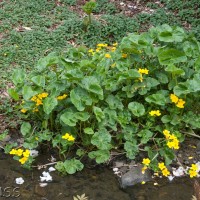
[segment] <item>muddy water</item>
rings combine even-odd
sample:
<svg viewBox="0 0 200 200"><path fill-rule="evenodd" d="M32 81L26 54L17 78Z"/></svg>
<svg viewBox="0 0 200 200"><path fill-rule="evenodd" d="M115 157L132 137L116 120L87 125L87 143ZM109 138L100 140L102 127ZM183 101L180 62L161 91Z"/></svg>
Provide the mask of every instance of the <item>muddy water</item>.
<svg viewBox="0 0 200 200"><path fill-rule="evenodd" d="M2 153L0 153L0 200L14 200L12 199L21 200L73 200L73 196L81 195L85 193L89 200L190 200L193 192L193 181L186 178L177 179L171 182L161 179L157 180L158 186L153 185L154 181L144 185L138 185L122 190L119 186L118 179L113 173L111 169L100 167L93 169L86 169L74 175L62 177L56 172L50 172L50 173L54 180L45 187L40 187L40 177L43 171L48 171L48 169L42 169L40 170L36 169L31 171L21 168L17 161L12 160ZM14 180L19 177L23 177L25 181L22 185L17 185Z"/></svg>

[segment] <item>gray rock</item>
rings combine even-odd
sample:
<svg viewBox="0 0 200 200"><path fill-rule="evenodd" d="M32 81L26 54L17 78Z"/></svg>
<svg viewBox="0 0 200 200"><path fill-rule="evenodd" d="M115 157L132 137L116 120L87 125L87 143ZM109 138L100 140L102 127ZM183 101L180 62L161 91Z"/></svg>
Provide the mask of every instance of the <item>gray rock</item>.
<svg viewBox="0 0 200 200"><path fill-rule="evenodd" d="M139 165L136 167L131 168L128 172L123 175L122 176L120 181L121 185L122 188L126 188L128 186L132 186L136 184L140 183L144 181L145 182L151 181L152 179L152 177L150 171L147 169L143 175L142 172L142 168L143 166L141 165Z"/></svg>
<svg viewBox="0 0 200 200"><path fill-rule="evenodd" d="M197 154L200 154L200 140L197 144L196 150Z"/></svg>

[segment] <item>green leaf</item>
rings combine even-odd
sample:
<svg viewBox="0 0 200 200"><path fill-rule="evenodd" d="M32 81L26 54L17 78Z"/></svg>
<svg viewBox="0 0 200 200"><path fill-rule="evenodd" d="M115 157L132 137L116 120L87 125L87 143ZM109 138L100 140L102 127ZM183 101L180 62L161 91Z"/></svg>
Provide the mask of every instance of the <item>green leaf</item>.
<svg viewBox="0 0 200 200"><path fill-rule="evenodd" d="M74 112L74 117L79 120L81 121L85 121L89 119L90 116L89 113L85 112L76 112L75 114Z"/></svg>
<svg viewBox="0 0 200 200"><path fill-rule="evenodd" d="M162 122L165 123L169 123L171 120L171 116L167 115L164 115L161 119Z"/></svg>
<svg viewBox="0 0 200 200"><path fill-rule="evenodd" d="M95 159L98 164L106 162L108 159L109 161L110 156L110 152L107 150L96 150L98 151L93 151L89 153L88 152L88 156L92 159Z"/></svg>
<svg viewBox="0 0 200 200"><path fill-rule="evenodd" d="M160 84L159 81L156 80L156 79L149 77L147 77L145 81L147 85L147 87L152 88L150 87L154 87Z"/></svg>
<svg viewBox="0 0 200 200"><path fill-rule="evenodd" d="M66 160L64 163L60 161L55 165L55 168L59 171L63 173L73 174L77 172L77 171L81 171L83 169L84 165L78 160L74 158L70 160Z"/></svg>
<svg viewBox="0 0 200 200"><path fill-rule="evenodd" d="M128 104L128 108L133 114L134 115L138 117L139 117L145 114L145 109L143 105L144 104L141 104L137 102L132 102Z"/></svg>
<svg viewBox="0 0 200 200"><path fill-rule="evenodd" d="M138 152L139 152L138 147L136 140L135 141L131 141L130 143L130 141L126 141L124 145L124 149L126 150L126 156L130 159L134 159Z"/></svg>
<svg viewBox="0 0 200 200"><path fill-rule="evenodd" d="M47 115L50 114L57 105L58 103L57 99L54 97L48 97L44 99L43 102L43 107L44 111Z"/></svg>
<svg viewBox="0 0 200 200"><path fill-rule="evenodd" d="M25 77L26 77L25 72L23 69L17 69L16 71L15 69L12 75L12 80L15 85L17 85L23 83L24 83Z"/></svg>
<svg viewBox="0 0 200 200"><path fill-rule="evenodd" d="M194 64L195 68L199 73L200 69L200 55L196 60Z"/></svg>
<svg viewBox="0 0 200 200"><path fill-rule="evenodd" d="M85 77L82 81L82 87L86 89L86 90L95 94L99 96L98 97L102 100L103 100L103 89L101 87L99 82L96 78L92 76L87 76L89 77Z"/></svg>
<svg viewBox="0 0 200 200"><path fill-rule="evenodd" d="M84 133L91 135L95 134L94 133L93 129L88 127L84 129Z"/></svg>
<svg viewBox="0 0 200 200"><path fill-rule="evenodd" d="M101 129L103 130L99 130L98 132L94 132L96 133L92 136L91 143L96 146L97 146L98 149L107 150L111 148L110 141L111 143L111 136L107 130L105 129Z"/></svg>
<svg viewBox="0 0 200 200"><path fill-rule="evenodd" d="M45 86L45 77L41 75L38 75L31 78L31 80L37 85L43 87Z"/></svg>
<svg viewBox="0 0 200 200"><path fill-rule="evenodd" d="M168 76L162 72L156 72L155 74L160 83L166 84L167 82L168 84Z"/></svg>
<svg viewBox="0 0 200 200"><path fill-rule="evenodd" d="M15 89L13 88L9 88L8 91L9 96L13 98L13 99L17 101L18 99L19 101L19 96Z"/></svg>
<svg viewBox="0 0 200 200"><path fill-rule="evenodd" d="M53 65L58 64L60 59L59 56L57 56L54 52L52 53L51 53L47 56L43 58L40 58L38 61L37 66L36 64L36 69L41 72L42 71L44 70L49 66Z"/></svg>
<svg viewBox="0 0 200 200"><path fill-rule="evenodd" d="M23 122L20 129L21 132L24 137L27 137L27 135L31 134L31 124L28 122Z"/></svg>
<svg viewBox="0 0 200 200"><path fill-rule="evenodd" d="M77 120L78 122L77 118L74 117L74 112L70 111L67 111L60 116L60 120L66 124L67 125L72 126L76 126Z"/></svg>
<svg viewBox="0 0 200 200"><path fill-rule="evenodd" d="M190 93L190 91L188 87L190 86L185 82L186 83L180 83L174 87L173 91L175 95L176 94L178 96L183 95L181 94L186 94Z"/></svg>
<svg viewBox="0 0 200 200"><path fill-rule="evenodd" d="M30 86L28 86L24 85L22 89L22 94L24 99L27 100L28 100L35 95L41 92L41 90L40 89L36 90L35 90Z"/></svg>
<svg viewBox="0 0 200 200"><path fill-rule="evenodd" d="M166 97L162 94L154 94L150 95L144 99L149 103L152 103L163 106L166 104Z"/></svg>
<svg viewBox="0 0 200 200"><path fill-rule="evenodd" d="M195 74L193 79L187 81L189 91L192 92L196 92L200 91L200 74Z"/></svg>
<svg viewBox="0 0 200 200"><path fill-rule="evenodd" d="M184 70L181 69L176 67L175 65L168 65L165 69L165 71L170 72L173 74L178 75L185 75L185 74Z"/></svg>
<svg viewBox="0 0 200 200"><path fill-rule="evenodd" d="M93 110L96 117L99 122L101 122L105 117L105 116L102 110L101 109L101 108L94 106L93 105Z"/></svg>
<svg viewBox="0 0 200 200"><path fill-rule="evenodd" d="M108 103L110 109L114 109L115 110L116 109L123 110L123 106L124 107L120 99L117 95L113 96L115 95L108 95L108 96L105 101Z"/></svg>
<svg viewBox="0 0 200 200"><path fill-rule="evenodd" d="M146 144L152 137L154 133L148 130L149 129L145 129L143 130L138 133L138 136L142 137L141 138L141 142L142 144Z"/></svg>
<svg viewBox="0 0 200 200"><path fill-rule="evenodd" d="M172 49L159 49L158 53L158 57L160 64L165 65L173 64L175 63L186 62L187 60L187 58L184 52L180 51L176 49L170 48Z"/></svg>
<svg viewBox="0 0 200 200"><path fill-rule="evenodd" d="M77 110L82 111L84 110L87 105L92 105L92 100L89 95L87 91L86 90L79 87L76 88L75 87L72 91L71 89L70 95L70 99L71 101L77 109Z"/></svg>
<svg viewBox="0 0 200 200"><path fill-rule="evenodd" d="M158 38L160 41L167 42L182 42L185 36L184 30L182 28L178 27L173 27L173 28L166 24L163 25L159 27L157 27L158 33Z"/></svg>

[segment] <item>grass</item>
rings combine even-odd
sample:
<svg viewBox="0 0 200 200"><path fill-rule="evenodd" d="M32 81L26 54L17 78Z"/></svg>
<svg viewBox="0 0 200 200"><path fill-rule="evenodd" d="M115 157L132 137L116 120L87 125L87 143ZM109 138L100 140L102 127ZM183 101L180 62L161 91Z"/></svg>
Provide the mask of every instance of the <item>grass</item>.
<svg viewBox="0 0 200 200"><path fill-rule="evenodd" d="M142 4L149 9L153 9L154 13L145 13L139 12L132 17L128 17L119 9L119 5L113 3L108 0L96 0L97 6L94 12L93 23L86 28L83 23L84 16L80 5L75 13L71 8L76 8L77 4L77 0L60 0L61 5L56 4L56 1L48 0L4 0L0 2L1 11L0 9L0 53L1 57L0 64L0 72L1 76L0 83L0 89L5 89L10 81L13 69L18 67L30 70L35 64L39 58L43 57L49 53L54 51L58 52L65 51L71 45L84 45L90 47L94 47L97 43L104 42L111 43L119 41L128 33L144 31L150 27L165 23L172 25L184 26L191 29L197 38L200 40L200 0L178 0L174 1L168 0L161 0L161 4L157 4L152 1L141 1ZM6 112L7 106L0 105L0 109Z"/></svg>

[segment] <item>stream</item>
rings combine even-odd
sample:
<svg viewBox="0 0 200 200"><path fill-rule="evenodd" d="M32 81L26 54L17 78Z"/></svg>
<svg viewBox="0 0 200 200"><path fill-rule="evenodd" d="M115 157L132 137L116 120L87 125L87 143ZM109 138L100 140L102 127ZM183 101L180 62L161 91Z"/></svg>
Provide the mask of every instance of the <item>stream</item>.
<svg viewBox="0 0 200 200"><path fill-rule="evenodd" d="M88 200L190 200L192 197L194 180L187 177L177 178L170 182L167 178L161 178L145 184L144 185L140 184L124 189L120 189L118 178L111 169L105 167L99 166L92 169L85 168L84 170L73 175L62 176L56 171L50 172L53 179L53 181L48 183L45 187L40 187L40 177L43 171L48 172L48 168L39 170L37 169L29 170L22 168L18 162L13 160L10 156L0 152L0 200L51 200L73 200L73 196L85 194ZM15 183L15 179L20 177L24 178L24 183L20 185ZM46 162L47 156L43 156L43 160ZM156 181L159 185L153 185Z"/></svg>

